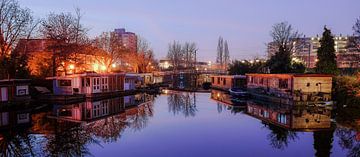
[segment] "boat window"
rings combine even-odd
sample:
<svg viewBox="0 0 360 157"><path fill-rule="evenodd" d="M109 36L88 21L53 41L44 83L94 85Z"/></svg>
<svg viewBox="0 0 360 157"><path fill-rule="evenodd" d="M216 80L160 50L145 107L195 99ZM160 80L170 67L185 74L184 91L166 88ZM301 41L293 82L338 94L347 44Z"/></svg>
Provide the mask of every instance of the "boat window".
<svg viewBox="0 0 360 157"><path fill-rule="evenodd" d="M217 83L220 84L220 78L217 78Z"/></svg>
<svg viewBox="0 0 360 157"><path fill-rule="evenodd" d="M60 87L71 86L71 80L58 80L59 85Z"/></svg>
<svg viewBox="0 0 360 157"><path fill-rule="evenodd" d="M288 79L279 79L279 88L282 89L287 89L288 87Z"/></svg>
<svg viewBox="0 0 360 157"><path fill-rule="evenodd" d="M226 85L226 79L224 79L223 84L224 85Z"/></svg>

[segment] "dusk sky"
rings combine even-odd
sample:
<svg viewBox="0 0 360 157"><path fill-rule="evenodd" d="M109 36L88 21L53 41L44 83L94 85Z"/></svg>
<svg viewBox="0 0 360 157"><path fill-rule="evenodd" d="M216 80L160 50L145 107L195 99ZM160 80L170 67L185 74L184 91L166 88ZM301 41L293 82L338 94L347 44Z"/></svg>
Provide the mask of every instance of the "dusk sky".
<svg viewBox="0 0 360 157"><path fill-rule="evenodd" d="M49 12L74 12L74 8L79 7L84 15L83 24L90 29L89 34L92 37L99 35L102 31L111 31L116 28L124 28L145 38L150 42L157 59L165 58L167 51L168 43L175 40L180 42L191 41L196 42L199 49L198 54L199 60L206 61L210 60L215 62L216 56L216 50L218 37L221 36L228 41L231 59L241 59L265 56L266 48L265 44L271 40L269 33L273 24L278 22L287 21L294 26L295 29L307 36L312 36L322 33L324 24L328 26L334 34L351 35L353 32L352 27L355 22L356 18L360 17L360 0L270 0L221 0L216 1L204 0L121 0L60 0L56 1L50 0L20 0L20 4L31 9L35 17L40 18L44 18Z"/></svg>

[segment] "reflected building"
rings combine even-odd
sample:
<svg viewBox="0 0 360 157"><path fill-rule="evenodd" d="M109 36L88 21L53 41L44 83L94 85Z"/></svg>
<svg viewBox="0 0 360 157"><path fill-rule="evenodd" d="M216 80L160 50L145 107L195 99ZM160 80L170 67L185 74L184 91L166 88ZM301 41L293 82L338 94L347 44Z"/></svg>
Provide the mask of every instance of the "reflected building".
<svg viewBox="0 0 360 157"><path fill-rule="evenodd" d="M246 107L246 100L244 100L237 98L232 97L229 93L220 90L216 90L212 89L211 92L211 99L217 102L217 109L219 113L223 111L224 110L229 110L233 113L238 113L244 111Z"/></svg>
<svg viewBox="0 0 360 157"><path fill-rule="evenodd" d="M6 111L0 112L0 129L10 128L13 127L17 127L21 125L29 125L31 124L30 111L31 110L27 110L23 111Z"/></svg>
<svg viewBox="0 0 360 157"><path fill-rule="evenodd" d="M102 100L98 101L88 101L76 104L66 105L54 105L53 112L52 118L68 121L79 122L88 122L92 121L109 116L128 112L127 109L131 108L136 107L144 103L152 102L154 96L146 94L139 94L133 95L128 96Z"/></svg>
<svg viewBox="0 0 360 157"><path fill-rule="evenodd" d="M251 116L261 120L265 123L276 125L276 126L291 130L304 131L311 131L325 129L329 129L331 126L331 109L326 107L306 106L304 105L300 106L286 105L272 104L268 102L263 102L247 101L247 114Z"/></svg>

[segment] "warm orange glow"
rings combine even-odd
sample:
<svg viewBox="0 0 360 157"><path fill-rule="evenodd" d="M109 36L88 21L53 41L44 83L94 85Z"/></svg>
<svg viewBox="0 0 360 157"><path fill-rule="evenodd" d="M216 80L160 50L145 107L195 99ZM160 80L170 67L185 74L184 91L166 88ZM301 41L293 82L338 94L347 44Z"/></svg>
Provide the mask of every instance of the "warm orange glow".
<svg viewBox="0 0 360 157"><path fill-rule="evenodd" d="M93 63L93 69L94 71L98 71L99 67L99 65L95 63L94 65Z"/></svg>
<svg viewBox="0 0 360 157"><path fill-rule="evenodd" d="M72 63L71 65L70 63L69 68L71 70L75 69L75 67Z"/></svg>
<svg viewBox="0 0 360 157"><path fill-rule="evenodd" d="M102 65L101 68L101 70L105 71L107 69L106 66Z"/></svg>
<svg viewBox="0 0 360 157"><path fill-rule="evenodd" d="M115 68L116 66L116 64L114 62L112 65L112 68Z"/></svg>

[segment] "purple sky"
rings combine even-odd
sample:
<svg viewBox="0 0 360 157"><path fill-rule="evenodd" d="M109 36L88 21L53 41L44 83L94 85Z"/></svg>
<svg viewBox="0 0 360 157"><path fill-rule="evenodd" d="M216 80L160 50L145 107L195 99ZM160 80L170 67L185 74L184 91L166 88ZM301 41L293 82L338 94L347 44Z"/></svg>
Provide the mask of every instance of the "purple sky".
<svg viewBox="0 0 360 157"><path fill-rule="evenodd" d="M84 14L83 24L90 29L89 36L98 36L101 32L123 27L129 31L137 33L148 40L151 44L157 58L165 58L167 51L168 43L175 40L182 42L187 41L191 41L196 42L199 48L198 55L200 60L206 61L209 60L214 61L216 57L217 40L220 35L224 38L228 40L231 59L241 59L257 57L261 57L265 55L266 49L265 43L271 40L269 33L273 24L283 21L287 21L295 27L300 32L308 36L312 36L322 33L323 26L326 25L331 28L333 33L346 35L352 33L352 27L357 17L360 17L360 0L257 0L174 0L95 0L60 0L56 1L50 0L20 0L20 4L31 9L36 17L42 18L50 12L74 12L74 8L79 7Z"/></svg>

